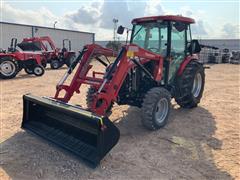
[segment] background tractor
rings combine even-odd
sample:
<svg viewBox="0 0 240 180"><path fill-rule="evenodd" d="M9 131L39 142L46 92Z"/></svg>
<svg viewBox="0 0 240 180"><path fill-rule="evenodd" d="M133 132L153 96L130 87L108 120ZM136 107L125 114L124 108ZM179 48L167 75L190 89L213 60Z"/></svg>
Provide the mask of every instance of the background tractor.
<svg viewBox="0 0 240 180"><path fill-rule="evenodd" d="M4 51L0 52L0 78L3 79L10 79L15 77L19 71L21 71L23 67L25 71L25 72L29 74L33 74L37 76L41 76L44 74L44 70L43 66L45 63L44 59L42 55L40 47L35 44L32 44L32 48L31 51L27 51L28 47L21 43L17 45L17 40L16 38L12 38L10 48L9 46L8 51Z"/></svg>
<svg viewBox="0 0 240 180"><path fill-rule="evenodd" d="M108 118L114 103L119 105L126 104L141 108L142 115L140 116L142 123L147 129L156 130L162 127L167 123L171 107L170 99L174 98L179 105L184 108L193 108L197 106L201 99L204 88L205 77L203 65L199 63L197 53L200 53L201 48L197 40L192 40L190 26L194 21L193 19L180 16L153 16L134 19L130 43L123 46L117 55L113 63L109 64L102 58L116 55L112 50L104 48L95 44L86 45L64 75L57 85L57 90L54 97L37 97L29 94L23 96L24 108L22 128L29 130L45 138L74 153L90 164L96 166L100 161L112 148L118 141L120 134L118 129ZM78 105L72 105L69 102L74 93L80 93L81 84L88 84L89 88L86 99L88 108L84 109ZM95 59L105 66L105 71L101 72L88 72L95 65L90 62ZM66 80L73 71L76 66L77 68L70 84L68 85L64 84ZM118 33L122 34L124 30L122 26L118 29Z"/></svg>
<svg viewBox="0 0 240 180"><path fill-rule="evenodd" d="M41 48L42 53L47 63L49 63L52 69L57 69L61 67L65 64L69 67L71 63L75 58L75 53L71 48L71 41L68 39L64 39L63 41L63 45L62 49L57 48L55 44L51 38L47 36L44 36L42 37L24 38L22 43L25 44L30 44L29 48L30 47L32 43L39 44L39 45Z"/></svg>

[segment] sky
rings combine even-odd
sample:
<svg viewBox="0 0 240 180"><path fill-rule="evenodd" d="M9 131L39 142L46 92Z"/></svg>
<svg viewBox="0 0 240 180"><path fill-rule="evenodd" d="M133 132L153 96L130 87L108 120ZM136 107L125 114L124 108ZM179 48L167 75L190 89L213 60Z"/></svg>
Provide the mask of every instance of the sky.
<svg viewBox="0 0 240 180"><path fill-rule="evenodd" d="M180 15L194 18L196 22L192 27L193 34L194 38L201 39L240 39L239 8L240 10L239 0L155 0L75 0L0 0L0 21L17 23L21 23L33 25L53 27L54 22L57 21L56 27L66 29L91 32L95 33L96 40L112 40L113 34L113 18L118 19L118 25L122 25L131 28L131 22L132 18L155 15ZM119 38L123 39L126 37L122 36Z"/></svg>

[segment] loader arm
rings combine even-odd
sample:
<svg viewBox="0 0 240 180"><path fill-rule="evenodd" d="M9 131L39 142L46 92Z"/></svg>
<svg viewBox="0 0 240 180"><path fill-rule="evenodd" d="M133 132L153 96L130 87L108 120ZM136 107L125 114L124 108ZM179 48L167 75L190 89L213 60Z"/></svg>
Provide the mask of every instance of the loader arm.
<svg viewBox="0 0 240 180"><path fill-rule="evenodd" d="M53 41L50 37L46 36L42 37L40 37L40 41L42 42L43 41L47 41L51 47L51 49L55 50L56 48L56 47Z"/></svg>
<svg viewBox="0 0 240 180"><path fill-rule="evenodd" d="M161 56L151 52L139 47L139 46L132 44L123 47L110 70L105 76L101 85L98 89L98 91L95 95L93 106L90 111L92 111L99 115L105 116L106 112L106 111L111 104L112 102L116 102L118 96L119 90L120 90L125 79L128 73L133 67L138 65L133 61L137 61L140 64L144 64L152 60L156 61L156 65L155 69L162 69L163 62L163 58ZM156 72L154 75L152 80L157 81L160 76L160 80L161 78L161 71L157 70L158 74ZM103 103L98 103L101 102Z"/></svg>
<svg viewBox="0 0 240 180"><path fill-rule="evenodd" d="M77 58L75 63L73 63L73 66L77 66L76 62L80 62L73 78L70 85L64 85L65 81L74 68L71 66L64 76L60 81L57 86L57 90L54 98L58 100L62 101L66 103L70 100L74 93L80 93L80 86L83 84L87 84L94 87L97 91L94 96L94 99L92 104L91 111L101 116L105 116L106 111L111 104L117 100L118 93L130 69L137 65L136 61L140 64L144 64L151 60L155 60L157 64L153 79L157 81L161 79L162 74L161 70L163 65L163 59L161 56L146 50L137 46L133 44L124 46L116 58L109 71L104 74L103 78L99 78L92 76L87 76L88 72L93 67L90 64L92 58L97 57L100 55L109 56L114 56L116 55L112 50L104 48L100 46L95 44L91 44L84 47L83 49ZM63 89L65 93L63 97L58 96ZM136 58L139 59L135 61L131 60ZM129 55L133 55L132 57Z"/></svg>
<svg viewBox="0 0 240 180"><path fill-rule="evenodd" d="M90 45L86 45L75 60L75 62L70 66L68 70L58 84L56 88L57 89L54 98L58 100L60 100L67 103L71 98L73 96L74 92L79 93L80 93L80 88L81 84L85 83L86 84L92 84L96 85L97 84L99 85L102 80L102 79L92 77L88 77L86 76L89 71L92 67L92 65L90 65L92 58L99 57L97 56L103 55L107 57L112 56L116 56L116 52L115 52L110 49L104 48L96 44L92 44ZM78 64L78 67L74 76L70 84L71 85L65 85L63 84L67 78L72 72L73 70ZM59 97L59 92L65 89L65 93L64 97Z"/></svg>

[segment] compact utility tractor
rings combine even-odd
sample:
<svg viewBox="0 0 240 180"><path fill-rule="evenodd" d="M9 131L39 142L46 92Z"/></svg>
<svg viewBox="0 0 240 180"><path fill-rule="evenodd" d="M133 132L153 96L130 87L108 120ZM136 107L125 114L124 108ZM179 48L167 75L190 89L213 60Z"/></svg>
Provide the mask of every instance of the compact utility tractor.
<svg viewBox="0 0 240 180"><path fill-rule="evenodd" d="M63 44L62 48L63 47L60 53L60 57L58 58L63 59L64 63L69 67L74 60L75 60L76 56L75 52L71 49L71 41L68 39L63 39Z"/></svg>
<svg viewBox="0 0 240 180"><path fill-rule="evenodd" d="M47 63L49 63L52 69L57 69L61 67L65 64L69 67L72 62L75 58L75 53L71 48L71 41L68 39L64 39L63 42L63 48L61 49L56 47L56 46L53 40L48 36L44 36L42 37L36 37L28 38L24 38L22 43L29 44L36 43L37 45L38 43L41 48L42 54L43 54L45 58ZM68 46L65 44L68 43Z"/></svg>
<svg viewBox="0 0 240 180"><path fill-rule="evenodd" d="M191 40L190 24L194 23L193 19L180 16L155 16L133 19L132 23L133 25L130 43L123 46L117 55L114 62L109 64L102 57L116 56L114 52L95 44L86 45L64 75L57 85L56 89L56 93L54 97L38 97L28 94L23 96L24 108L22 127L35 133L74 153L90 164L96 166L100 161L117 143L119 139L120 133L117 127L108 118L114 103L119 105L126 104L142 108L141 113L142 123L147 129L156 130L162 127L167 123L171 107L171 98L174 98L179 105L184 108L192 108L197 106L201 99L204 87L205 76L203 65L198 62L198 54L201 49L197 40ZM69 101L75 93L81 93L80 88L84 84L90 85L86 99L88 108L84 110L81 106L69 104ZM90 63L94 58L105 66L105 71L101 72L88 72L95 65ZM69 86L64 83L75 67L77 68ZM122 34L124 29L121 25L117 32Z"/></svg>
<svg viewBox="0 0 240 180"><path fill-rule="evenodd" d="M41 50L39 46L32 44L31 51L28 51L29 46L25 46L27 45L22 43L17 44L17 40L16 38L12 38L10 48L9 46L8 51L4 51L0 52L0 78L3 79L9 79L13 78L24 68L25 72L29 74L33 74L37 76L42 76L44 73L44 69L42 65L45 64L44 59L40 50Z"/></svg>

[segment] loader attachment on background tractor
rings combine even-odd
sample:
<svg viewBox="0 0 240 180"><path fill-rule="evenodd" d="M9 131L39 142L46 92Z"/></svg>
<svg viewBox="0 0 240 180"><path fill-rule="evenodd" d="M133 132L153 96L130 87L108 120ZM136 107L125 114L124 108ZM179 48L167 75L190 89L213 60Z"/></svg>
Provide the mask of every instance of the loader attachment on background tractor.
<svg viewBox="0 0 240 180"><path fill-rule="evenodd" d="M120 133L118 129L107 117L103 117L77 106L72 105L68 103L70 97L68 94L66 98L58 98L55 94L55 98L45 97L39 97L28 94L23 96L23 109L24 107L23 115L22 128L30 131L40 136L77 155L89 165L96 167L104 156L116 145L119 139ZM90 59L93 57L88 54L93 55L96 51L95 47L101 51L107 49L101 48L97 45L93 45L83 49L83 50L71 65L64 76L64 77L57 86L57 90L56 94L58 94L60 88L67 76L71 74L74 68L79 64L79 68L83 64L89 63ZM76 87L76 83L72 83L69 87L69 92L72 96L76 89L72 87ZM83 68L80 72L85 76L88 70Z"/></svg>

